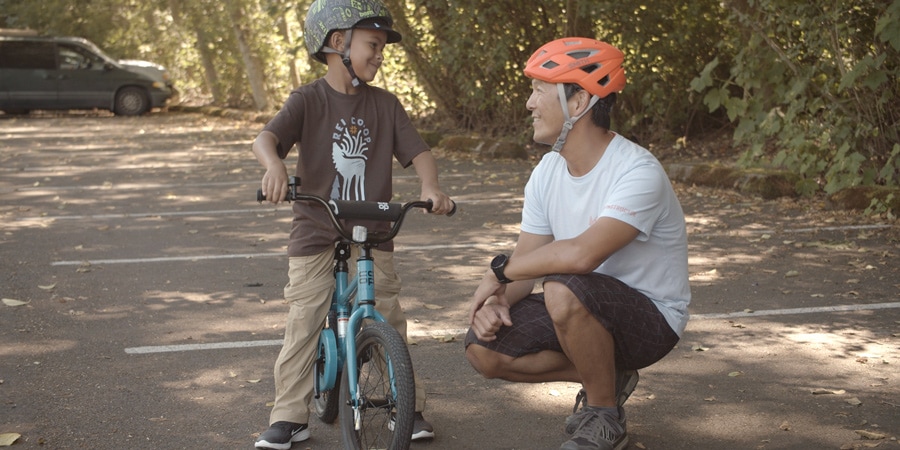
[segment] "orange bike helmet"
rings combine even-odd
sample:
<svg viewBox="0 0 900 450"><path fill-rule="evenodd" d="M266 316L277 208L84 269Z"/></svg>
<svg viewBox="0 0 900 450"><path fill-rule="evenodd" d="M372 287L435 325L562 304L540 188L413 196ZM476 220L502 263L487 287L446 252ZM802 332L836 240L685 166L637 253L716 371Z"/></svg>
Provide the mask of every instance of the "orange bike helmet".
<svg viewBox="0 0 900 450"><path fill-rule="evenodd" d="M625 86L626 82L625 72L622 66L624 55L620 50L606 43L588 38L568 37L552 41L539 48L528 60L524 72L528 77L551 83L575 83L588 92L601 98L613 93L621 91Z"/></svg>

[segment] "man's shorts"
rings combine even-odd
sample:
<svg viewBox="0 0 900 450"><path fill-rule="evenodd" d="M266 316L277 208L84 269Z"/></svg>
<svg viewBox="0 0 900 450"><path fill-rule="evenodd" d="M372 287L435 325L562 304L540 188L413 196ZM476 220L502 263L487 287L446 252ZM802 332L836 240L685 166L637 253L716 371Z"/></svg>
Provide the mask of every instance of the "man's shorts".
<svg viewBox="0 0 900 450"><path fill-rule="evenodd" d="M614 338L616 363L619 369L640 369L655 363L671 351L679 339L652 301L641 293L615 278L605 275L592 273L585 275L553 275L545 277L544 282L554 281L566 285L599 322L607 329ZM489 342L479 341L471 329L466 336L465 345L476 344L509 356L516 357L545 350L563 352L554 327L544 302L544 293L532 294L515 304L510 310L513 326L500 328L496 340Z"/></svg>

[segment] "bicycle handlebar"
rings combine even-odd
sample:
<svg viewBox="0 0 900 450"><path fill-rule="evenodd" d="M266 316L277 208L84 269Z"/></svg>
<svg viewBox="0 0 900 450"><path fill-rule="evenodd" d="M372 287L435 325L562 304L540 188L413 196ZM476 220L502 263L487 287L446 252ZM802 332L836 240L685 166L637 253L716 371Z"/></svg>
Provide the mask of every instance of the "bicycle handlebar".
<svg viewBox="0 0 900 450"><path fill-rule="evenodd" d="M326 200L318 196L309 194L303 194L297 191L299 178L290 177L289 188L285 201L313 201L323 206L327 212L334 228L342 237L352 242L356 242L351 233L338 221L344 219L371 220L377 221L394 222L388 233L370 232L365 243L378 244L389 241L397 235L407 212L413 208L421 208L431 212L433 205L432 200L422 201L413 201L402 204L398 203L382 202L338 200L339 199ZM257 189L257 201L261 202L266 200L262 190ZM453 201L453 207L447 216L453 216L457 210L457 205Z"/></svg>

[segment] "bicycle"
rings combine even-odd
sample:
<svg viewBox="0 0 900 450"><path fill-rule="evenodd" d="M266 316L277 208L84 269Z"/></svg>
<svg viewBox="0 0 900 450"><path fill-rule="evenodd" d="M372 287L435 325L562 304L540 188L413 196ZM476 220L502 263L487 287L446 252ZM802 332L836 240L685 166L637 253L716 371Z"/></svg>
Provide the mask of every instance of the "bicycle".
<svg viewBox="0 0 900 450"><path fill-rule="evenodd" d="M402 337L375 309L373 248L394 238L399 231L407 212L414 208L432 209L431 201L416 201L403 203L332 200L298 192L300 179L291 176L286 201L311 201L324 206L340 239L335 247L335 288L325 325L319 336L317 355L314 365L315 381L314 403L317 417L325 423L332 423L339 415L344 445L350 449L409 449L415 413L415 389L412 364L408 349ZM346 219L371 220L394 223L386 232L370 232L366 227L356 226L349 233L340 221ZM359 249L355 278L349 278L349 262L352 245ZM265 200L262 191L258 190L257 201ZM447 216L452 216L456 211L456 204Z"/></svg>

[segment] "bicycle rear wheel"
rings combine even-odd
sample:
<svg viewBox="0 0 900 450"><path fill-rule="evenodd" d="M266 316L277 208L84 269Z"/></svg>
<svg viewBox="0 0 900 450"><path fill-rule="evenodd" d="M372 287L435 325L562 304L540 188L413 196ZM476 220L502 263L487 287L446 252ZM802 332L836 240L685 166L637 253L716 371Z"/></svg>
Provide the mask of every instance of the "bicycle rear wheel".
<svg viewBox="0 0 900 450"><path fill-rule="evenodd" d="M409 448L415 412L415 390L412 365L407 347L400 334L387 323L375 322L363 327L357 337L357 362L359 370L358 391L361 406L355 411L351 406L348 371L343 371L340 392L342 400L340 406L340 422L345 446L350 449L382 449L405 450Z"/></svg>
<svg viewBox="0 0 900 450"><path fill-rule="evenodd" d="M317 353L317 357L314 363L315 381L315 394L313 402L316 415L323 423L332 424L338 416L340 396L339 391L341 376L337 354L336 342L333 331L329 328L324 328L321 333Z"/></svg>

